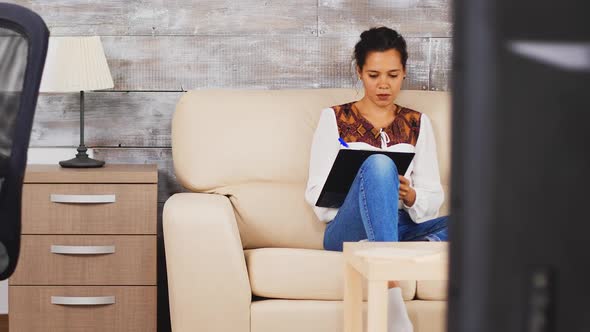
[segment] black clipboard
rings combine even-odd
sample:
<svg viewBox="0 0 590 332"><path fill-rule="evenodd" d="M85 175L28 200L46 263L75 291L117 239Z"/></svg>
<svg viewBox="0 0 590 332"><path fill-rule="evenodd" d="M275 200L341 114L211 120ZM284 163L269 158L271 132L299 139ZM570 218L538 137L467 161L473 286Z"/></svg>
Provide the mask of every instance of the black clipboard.
<svg viewBox="0 0 590 332"><path fill-rule="evenodd" d="M400 175L405 174L415 154L408 152L398 152L371 150L340 149L331 169L323 188L315 205L319 207L324 207L337 208L342 205L351 186L363 162L370 156L374 154L384 154L394 161Z"/></svg>

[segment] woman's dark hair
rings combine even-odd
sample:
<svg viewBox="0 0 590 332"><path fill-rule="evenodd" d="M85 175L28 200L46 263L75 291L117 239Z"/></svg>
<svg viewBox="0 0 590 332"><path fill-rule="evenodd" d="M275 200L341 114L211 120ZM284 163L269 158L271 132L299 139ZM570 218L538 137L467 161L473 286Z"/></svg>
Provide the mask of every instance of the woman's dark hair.
<svg viewBox="0 0 590 332"><path fill-rule="evenodd" d="M358 67L362 70L366 60L367 54L374 51L381 52L393 49L397 50L401 56L401 61L404 69L406 68L406 64L408 57L407 47L405 39L395 30L385 27L375 27L361 33L359 42L355 45L354 56L355 61Z"/></svg>

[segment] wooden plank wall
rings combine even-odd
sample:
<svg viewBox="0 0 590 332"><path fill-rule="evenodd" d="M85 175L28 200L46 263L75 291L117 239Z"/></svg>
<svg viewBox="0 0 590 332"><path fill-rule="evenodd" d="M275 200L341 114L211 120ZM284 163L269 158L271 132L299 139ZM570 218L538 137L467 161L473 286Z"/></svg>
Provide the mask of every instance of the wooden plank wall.
<svg viewBox="0 0 590 332"><path fill-rule="evenodd" d="M182 191L173 174L170 144L170 123L176 102L184 91L191 89L220 88L246 88L265 89L351 87L356 84L351 63L352 49L362 31L372 26L385 25L397 29L407 38L410 55L405 89L449 90L452 24L450 0L233 0L126 0L89 1L85 0L18 0L10 1L30 8L43 17L54 36L100 35L115 84L113 91L86 93L86 145L94 148L97 157L113 163L158 163L160 170L159 208L174 193ZM40 95L31 141L32 147L52 147L77 146L79 119L78 95L74 94ZM160 235L160 327L160 331L168 331L167 296L163 243Z"/></svg>

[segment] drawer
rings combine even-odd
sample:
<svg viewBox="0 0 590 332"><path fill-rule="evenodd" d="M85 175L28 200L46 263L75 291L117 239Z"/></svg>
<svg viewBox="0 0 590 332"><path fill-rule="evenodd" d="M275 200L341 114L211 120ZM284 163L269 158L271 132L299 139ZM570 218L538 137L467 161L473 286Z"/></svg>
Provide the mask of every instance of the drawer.
<svg viewBox="0 0 590 332"><path fill-rule="evenodd" d="M46 184L28 183L23 185L22 202L22 234L156 234L157 202L157 184Z"/></svg>
<svg viewBox="0 0 590 332"><path fill-rule="evenodd" d="M116 236L112 235L23 235L21 239L21 253L16 271L10 279L10 285L156 285L156 273L157 251L156 236L149 235Z"/></svg>
<svg viewBox="0 0 590 332"><path fill-rule="evenodd" d="M19 286L11 286L9 293L9 305L10 309L9 324L11 332L31 332L42 331L46 332L57 331L61 332L80 331L88 332L95 331L155 332L157 319L156 304L157 291L155 286Z"/></svg>

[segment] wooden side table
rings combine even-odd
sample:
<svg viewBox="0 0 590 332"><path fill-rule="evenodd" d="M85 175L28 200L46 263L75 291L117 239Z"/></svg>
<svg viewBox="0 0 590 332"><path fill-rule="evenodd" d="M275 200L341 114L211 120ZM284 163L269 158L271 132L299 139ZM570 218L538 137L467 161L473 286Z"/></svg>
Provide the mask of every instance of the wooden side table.
<svg viewBox="0 0 590 332"><path fill-rule="evenodd" d="M361 332L363 327L362 316L362 277L366 278L368 283L368 332L387 332L387 308L388 280L448 280L448 244L444 242L346 242L344 246L345 271L344 310L344 332Z"/></svg>
<svg viewBox="0 0 590 332"><path fill-rule="evenodd" d="M84 169L62 168L58 165L29 165L26 170L23 187L21 252L17 268L9 283L9 324L11 332L62 331L120 331L155 332L157 319L157 169L156 165L135 165L109 164L103 167Z"/></svg>

